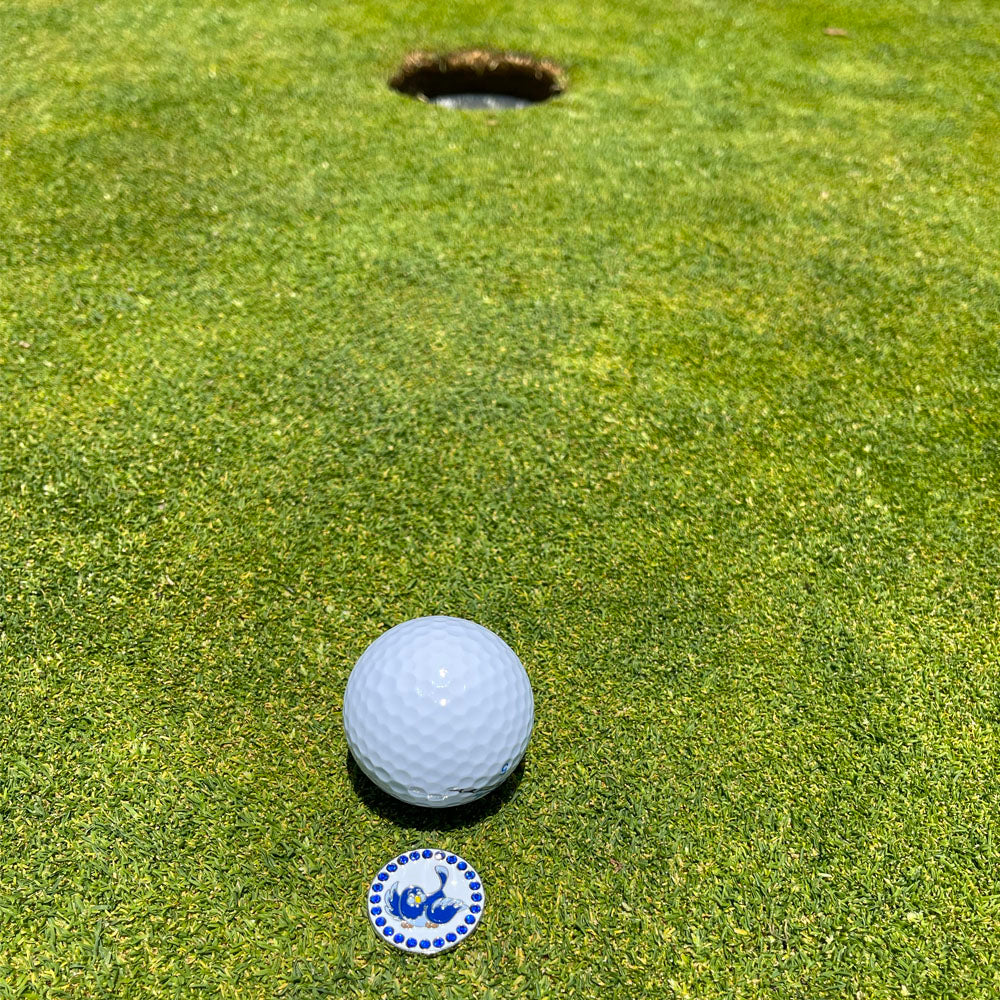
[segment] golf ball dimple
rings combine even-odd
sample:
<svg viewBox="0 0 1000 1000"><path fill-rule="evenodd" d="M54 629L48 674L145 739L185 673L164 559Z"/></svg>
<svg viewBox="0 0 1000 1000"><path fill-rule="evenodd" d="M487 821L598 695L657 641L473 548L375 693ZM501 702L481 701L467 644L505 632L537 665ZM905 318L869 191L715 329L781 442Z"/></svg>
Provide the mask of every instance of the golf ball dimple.
<svg viewBox="0 0 1000 1000"><path fill-rule="evenodd" d="M344 697L343 720L349 748L360 769L380 788L404 802L428 807L446 807L470 802L490 792L504 781L525 753L533 723L533 698L528 677L518 657L500 637L474 622L447 616L432 616L405 621L381 635L366 649L351 672Z"/></svg>

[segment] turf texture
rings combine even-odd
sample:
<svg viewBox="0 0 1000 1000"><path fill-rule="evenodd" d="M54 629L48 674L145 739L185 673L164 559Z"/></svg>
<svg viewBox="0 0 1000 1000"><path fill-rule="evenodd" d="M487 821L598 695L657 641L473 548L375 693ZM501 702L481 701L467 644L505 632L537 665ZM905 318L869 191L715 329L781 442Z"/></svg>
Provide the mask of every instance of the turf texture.
<svg viewBox="0 0 1000 1000"><path fill-rule="evenodd" d="M0 998L626 998L987 997L1000 991L998 605L1000 570L1000 243L1000 13L994 3L565 3L236 3L0 2L0 747ZM475 618L504 637L523 659L536 691L536 731L524 766L496 797L453 815L394 807L350 768L338 711L350 666L369 642L394 622L432 612ZM482 928L464 948L432 962L405 958L377 942L364 917L363 884L389 854L427 842L465 855L485 874L489 903ZM455 113L394 94L384 84L408 51L474 45L522 50L557 60L569 73L565 96L519 113Z"/></svg>

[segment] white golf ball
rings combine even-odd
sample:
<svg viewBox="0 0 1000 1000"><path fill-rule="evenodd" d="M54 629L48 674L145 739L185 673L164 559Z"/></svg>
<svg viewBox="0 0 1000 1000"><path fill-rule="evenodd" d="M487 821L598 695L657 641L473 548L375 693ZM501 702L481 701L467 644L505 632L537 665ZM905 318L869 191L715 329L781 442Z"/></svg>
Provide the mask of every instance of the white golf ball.
<svg viewBox="0 0 1000 1000"><path fill-rule="evenodd" d="M509 646L491 631L471 621L447 616L429 616L404 622L383 633L366 649L353 668L344 694L343 721L349 748L360 769L380 788L404 802L427 807L448 807L476 800L500 785L516 767L526 750L533 724L533 696L525 669Z"/></svg>

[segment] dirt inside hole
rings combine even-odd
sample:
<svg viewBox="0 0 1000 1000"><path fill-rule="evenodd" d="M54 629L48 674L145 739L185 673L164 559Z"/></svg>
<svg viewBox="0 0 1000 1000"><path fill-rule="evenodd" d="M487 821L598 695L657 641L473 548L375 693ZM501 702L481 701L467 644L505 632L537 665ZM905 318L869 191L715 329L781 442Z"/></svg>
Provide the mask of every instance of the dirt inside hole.
<svg viewBox="0 0 1000 1000"><path fill-rule="evenodd" d="M418 52L409 54L389 82L390 87L399 92L426 101L457 95L487 94L514 99L529 104L539 103L561 94L566 88L565 72L552 61L535 59L527 55L475 49L441 54Z"/></svg>

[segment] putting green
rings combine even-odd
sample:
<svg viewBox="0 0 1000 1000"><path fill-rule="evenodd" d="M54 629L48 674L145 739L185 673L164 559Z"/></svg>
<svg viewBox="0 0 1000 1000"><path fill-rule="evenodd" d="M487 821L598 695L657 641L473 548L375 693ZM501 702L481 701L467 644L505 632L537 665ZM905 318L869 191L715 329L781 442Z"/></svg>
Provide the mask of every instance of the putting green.
<svg viewBox="0 0 1000 1000"><path fill-rule="evenodd" d="M0 819L0 997L286 998L987 997L1000 991L998 844L998 405L1000 9L986 2L631 4L103 3L9 0L0 12L0 268ZM536 726L525 764L496 797L455 816L391 806L349 767L339 709L353 660L390 624L436 612L477 620L504 638L524 661L535 690ZM429 844L468 859L483 876L490 902L469 944L437 959L408 959L375 939L364 908L364 881L390 856ZM395 94L386 83L407 53L478 46L526 52L567 69L566 93L523 111L460 113Z"/></svg>

